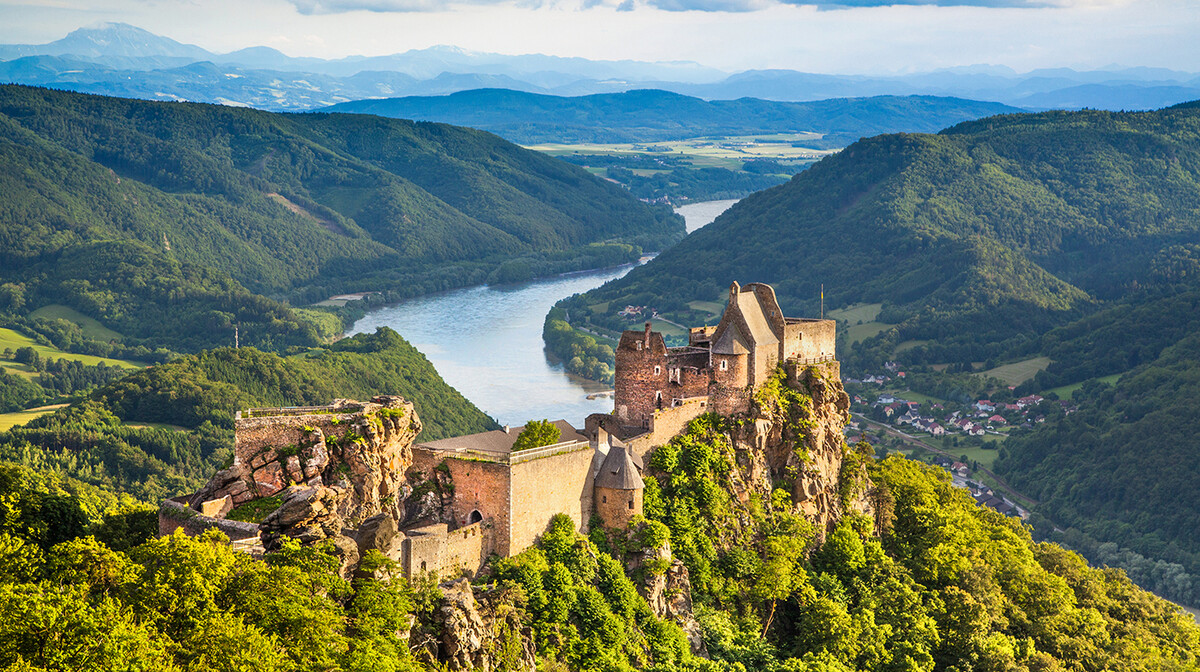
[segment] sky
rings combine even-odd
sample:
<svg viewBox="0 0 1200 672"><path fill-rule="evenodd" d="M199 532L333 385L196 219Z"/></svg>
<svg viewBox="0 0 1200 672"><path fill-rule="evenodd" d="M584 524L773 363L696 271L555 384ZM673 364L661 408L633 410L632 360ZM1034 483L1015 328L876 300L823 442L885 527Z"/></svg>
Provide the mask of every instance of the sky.
<svg viewBox="0 0 1200 672"><path fill-rule="evenodd" d="M219 53L262 44L291 55L336 58L352 55L382 55L439 45L506 54L539 53L610 60L692 61L728 72L762 68L785 68L811 72L878 74L915 72L978 64L1003 65L1021 72L1048 67L1094 68L1148 66L1200 72L1200 0L890 0L832 0L825 4L795 4L803 0L335 0L0 0L0 43L46 43L82 26L105 21L123 22Z"/></svg>

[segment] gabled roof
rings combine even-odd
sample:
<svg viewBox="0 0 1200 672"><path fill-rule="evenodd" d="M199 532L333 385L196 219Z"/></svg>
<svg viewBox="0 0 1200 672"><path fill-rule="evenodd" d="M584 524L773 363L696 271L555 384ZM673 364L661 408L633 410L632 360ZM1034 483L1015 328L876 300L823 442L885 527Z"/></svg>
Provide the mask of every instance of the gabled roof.
<svg viewBox="0 0 1200 672"><path fill-rule="evenodd" d="M623 490L635 490L644 488L644 484L633 458L626 447L618 446L613 446L602 464L600 471L595 480L595 487Z"/></svg>
<svg viewBox="0 0 1200 672"><path fill-rule="evenodd" d="M758 297L754 291L740 291L737 295L737 306L751 332L748 336L752 339L755 345L767 345L778 344L779 340L771 328Z"/></svg>
<svg viewBox="0 0 1200 672"><path fill-rule="evenodd" d="M731 355L744 355L750 352L749 345L736 322L731 322L716 341L711 345L711 351L716 354Z"/></svg>

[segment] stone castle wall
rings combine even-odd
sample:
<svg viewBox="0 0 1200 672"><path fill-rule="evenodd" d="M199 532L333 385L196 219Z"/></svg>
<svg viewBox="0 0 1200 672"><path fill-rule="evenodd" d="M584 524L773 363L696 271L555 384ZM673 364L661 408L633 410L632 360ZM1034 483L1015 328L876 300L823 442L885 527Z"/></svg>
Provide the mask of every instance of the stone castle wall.
<svg viewBox="0 0 1200 672"><path fill-rule="evenodd" d="M836 320L796 319L789 320L785 327L785 354L787 359L797 359L803 361L816 361L834 357L836 349Z"/></svg>
<svg viewBox="0 0 1200 672"><path fill-rule="evenodd" d="M187 497L182 496L163 501L158 512L158 536L166 536L174 533L175 529L182 529L188 536L195 536L209 529L217 529L226 534L231 541L248 540L259 540L259 526L255 524L204 515L187 505Z"/></svg>
<svg viewBox="0 0 1200 672"><path fill-rule="evenodd" d="M648 432L631 438L626 442L632 452L644 461L654 447L663 445L676 435L685 430L690 421L712 410L709 403L709 398L705 396L686 399L678 406L655 411L651 418Z"/></svg>
<svg viewBox="0 0 1200 672"><path fill-rule="evenodd" d="M468 525L474 512L485 520L489 520L496 531L485 546L485 553L495 552L504 555L508 554L508 533L511 519L510 492L511 473L507 464L470 458L458 458L417 447L413 451L414 459L411 472L420 473L425 480L432 478L434 470L439 468L447 470L455 491L450 511L459 527Z"/></svg>
<svg viewBox="0 0 1200 672"><path fill-rule="evenodd" d="M614 403L618 417L624 424L643 425L657 407L656 394L668 388L668 373L667 350L661 334L647 331L643 332L628 331L623 334L615 352ZM670 404L668 399L663 404Z"/></svg>
<svg viewBox="0 0 1200 672"><path fill-rule="evenodd" d="M635 515L640 515L643 510L644 490L623 490L608 488L596 488L594 505L596 514L604 521L606 526L618 529L624 528Z"/></svg>
<svg viewBox="0 0 1200 672"><path fill-rule="evenodd" d="M413 577L429 572L436 572L441 580L446 580L465 574L474 576L488 556L488 521L482 521L452 530L445 524L437 524L407 531L402 546L400 565L406 576Z"/></svg>
<svg viewBox="0 0 1200 672"><path fill-rule="evenodd" d="M537 538L547 530L551 517L562 512L570 517L578 530L585 532L592 511L593 477L592 467L594 452L589 444L581 443L577 449L524 461L515 461L511 466L511 526L507 545L502 554L507 555L515 554L531 546Z"/></svg>

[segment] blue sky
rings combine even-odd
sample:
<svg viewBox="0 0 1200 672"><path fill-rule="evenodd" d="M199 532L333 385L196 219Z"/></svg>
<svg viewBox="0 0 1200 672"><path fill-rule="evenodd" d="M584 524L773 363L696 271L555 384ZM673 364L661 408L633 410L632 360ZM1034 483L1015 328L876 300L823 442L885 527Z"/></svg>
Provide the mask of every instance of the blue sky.
<svg viewBox="0 0 1200 672"><path fill-rule="evenodd" d="M1110 65L1162 67L1200 72L1200 0L895 0L891 5L873 0L822 0L822 4L769 0L313 0L0 0L0 43L43 43L59 38L77 27L101 21L120 21L218 52L258 45L272 46L292 56L340 57L354 54L379 55L442 44L495 53L542 53L598 59L688 60L729 71L756 68L787 68L815 72L881 74L977 64L1005 65L1022 72L1041 67L1103 68Z"/></svg>

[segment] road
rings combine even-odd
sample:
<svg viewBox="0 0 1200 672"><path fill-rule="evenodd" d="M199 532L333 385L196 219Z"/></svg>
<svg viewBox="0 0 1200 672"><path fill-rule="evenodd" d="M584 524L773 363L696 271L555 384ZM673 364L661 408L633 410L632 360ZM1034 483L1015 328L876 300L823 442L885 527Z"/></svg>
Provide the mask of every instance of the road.
<svg viewBox="0 0 1200 672"><path fill-rule="evenodd" d="M862 422L887 434L901 438L910 443L921 447L932 452L948 457L957 461L960 457L932 445L915 436L908 434L888 425L871 420L857 413L852 412L852 416L858 421ZM995 473L981 465L977 470L989 476L1007 495L1027 509L1037 505L1037 501L1016 491Z"/></svg>

